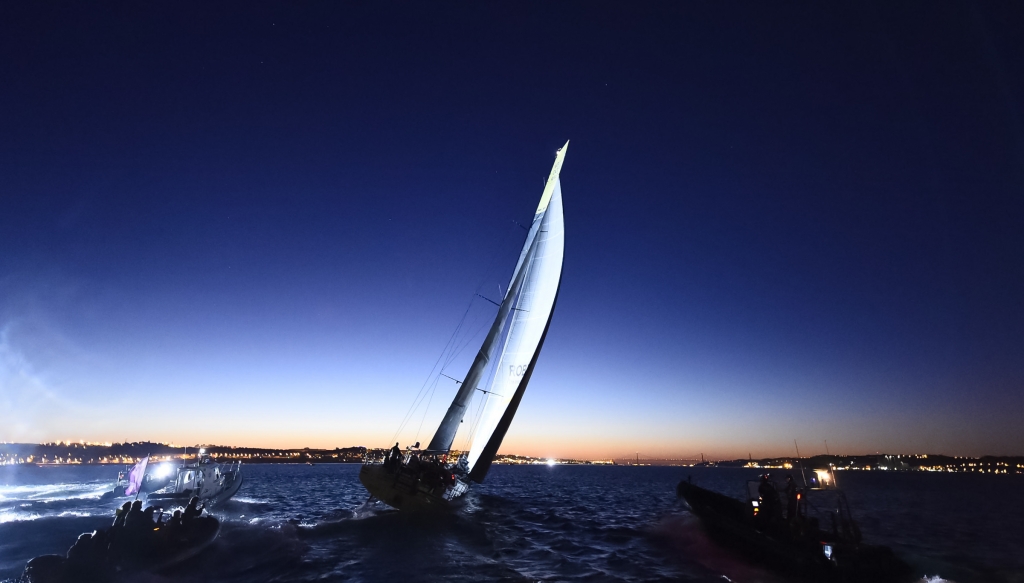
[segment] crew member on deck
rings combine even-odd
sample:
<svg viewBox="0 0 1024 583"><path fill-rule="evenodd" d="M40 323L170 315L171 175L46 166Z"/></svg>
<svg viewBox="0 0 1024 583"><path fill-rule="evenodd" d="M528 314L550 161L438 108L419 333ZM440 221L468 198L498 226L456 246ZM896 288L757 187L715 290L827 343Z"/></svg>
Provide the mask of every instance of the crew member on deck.
<svg viewBox="0 0 1024 583"><path fill-rule="evenodd" d="M771 522L781 517L781 511L779 497L777 490L770 480L770 474L764 474L761 478L761 482L758 488L758 492L760 499L762 521Z"/></svg>
<svg viewBox="0 0 1024 583"><path fill-rule="evenodd" d="M400 447L397 441L395 445L390 451L389 461L391 462L391 466L393 467L397 466L400 462L402 455Z"/></svg>
<svg viewBox="0 0 1024 583"><path fill-rule="evenodd" d="M786 517L787 521L792 521L797 516L798 510L798 498L797 487L791 475L787 475L785 491L787 502L787 510Z"/></svg>

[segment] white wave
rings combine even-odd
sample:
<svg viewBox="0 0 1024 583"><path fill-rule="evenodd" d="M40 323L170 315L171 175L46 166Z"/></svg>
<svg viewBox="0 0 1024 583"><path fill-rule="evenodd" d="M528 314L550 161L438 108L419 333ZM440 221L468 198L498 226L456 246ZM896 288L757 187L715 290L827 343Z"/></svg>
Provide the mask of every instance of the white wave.
<svg viewBox="0 0 1024 583"><path fill-rule="evenodd" d="M64 511L56 515L59 517L89 517L94 515L88 512L80 511Z"/></svg>
<svg viewBox="0 0 1024 583"><path fill-rule="evenodd" d="M9 501L31 500L36 501L71 500L97 498L103 495L110 488L93 483L57 483L57 484L10 486L0 486L0 502Z"/></svg>
<svg viewBox="0 0 1024 583"><path fill-rule="evenodd" d="M0 524L12 522L27 521L35 520L41 517L41 515L35 512L29 513L16 511L11 509L0 510Z"/></svg>
<svg viewBox="0 0 1024 583"><path fill-rule="evenodd" d="M243 503L248 504L269 504L270 500L266 499L256 498L241 496L233 496L230 501Z"/></svg>

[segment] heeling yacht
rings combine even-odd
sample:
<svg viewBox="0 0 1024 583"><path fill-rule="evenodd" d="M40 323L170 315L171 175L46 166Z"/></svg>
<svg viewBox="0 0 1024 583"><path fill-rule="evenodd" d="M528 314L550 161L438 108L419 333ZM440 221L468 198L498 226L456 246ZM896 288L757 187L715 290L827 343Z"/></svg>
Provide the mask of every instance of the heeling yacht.
<svg viewBox="0 0 1024 583"><path fill-rule="evenodd" d="M568 141L558 151L516 266L495 318L475 359L427 448L421 451L394 452L382 460L366 461L360 472L360 480L372 497L400 510L446 507L466 492L470 483L483 481L515 414L531 376L546 335L559 290L563 259L564 241L562 202L559 176L568 145ZM477 394L484 400L468 450L452 460L452 444L473 398Z"/></svg>

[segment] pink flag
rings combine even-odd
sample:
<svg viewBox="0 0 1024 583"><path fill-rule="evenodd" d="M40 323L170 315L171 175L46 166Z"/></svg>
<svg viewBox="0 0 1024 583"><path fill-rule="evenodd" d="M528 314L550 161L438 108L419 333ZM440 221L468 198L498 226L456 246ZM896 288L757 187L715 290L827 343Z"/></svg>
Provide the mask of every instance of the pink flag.
<svg viewBox="0 0 1024 583"><path fill-rule="evenodd" d="M149 456L146 456L132 468L129 473L127 486L125 490L125 495L129 496L138 494L140 490L149 460Z"/></svg>

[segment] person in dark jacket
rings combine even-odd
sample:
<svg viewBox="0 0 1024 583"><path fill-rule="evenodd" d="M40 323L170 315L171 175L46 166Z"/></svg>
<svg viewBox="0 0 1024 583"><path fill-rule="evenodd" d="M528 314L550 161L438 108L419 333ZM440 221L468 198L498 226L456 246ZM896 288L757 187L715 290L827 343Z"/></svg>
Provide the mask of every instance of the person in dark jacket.
<svg viewBox="0 0 1024 583"><path fill-rule="evenodd" d="M115 518L113 525L115 527L123 527L125 522L126 517L131 508L131 502L126 502L116 511Z"/></svg>
<svg viewBox="0 0 1024 583"><path fill-rule="evenodd" d="M770 474L764 474L761 478L761 482L758 488L758 492L760 499L760 510L759 514L762 521L771 522L781 517L781 506L778 493L774 485L770 480Z"/></svg>
<svg viewBox="0 0 1024 583"><path fill-rule="evenodd" d="M791 475L787 475L786 479L785 496L786 494L787 506L786 519L791 522L798 515L798 489Z"/></svg>
<svg viewBox="0 0 1024 583"><path fill-rule="evenodd" d="M400 465L402 457L402 452L397 441L395 445L390 451L388 457L386 460L386 466L389 471L398 468Z"/></svg>
<svg viewBox="0 0 1024 583"><path fill-rule="evenodd" d="M81 562L88 560L90 558L91 552L92 535L89 533L83 533L78 538L71 548L67 551L66 558L72 561Z"/></svg>
<svg viewBox="0 0 1024 583"><path fill-rule="evenodd" d="M201 516L202 512L205 508L205 504L201 506L198 505L199 501L198 496L192 496L182 515L182 520L183 524L189 522L193 519Z"/></svg>
<svg viewBox="0 0 1024 583"><path fill-rule="evenodd" d="M144 514L142 508L142 501L137 500L132 503L132 505L125 518L124 527L128 530L132 530L140 528L144 526Z"/></svg>

